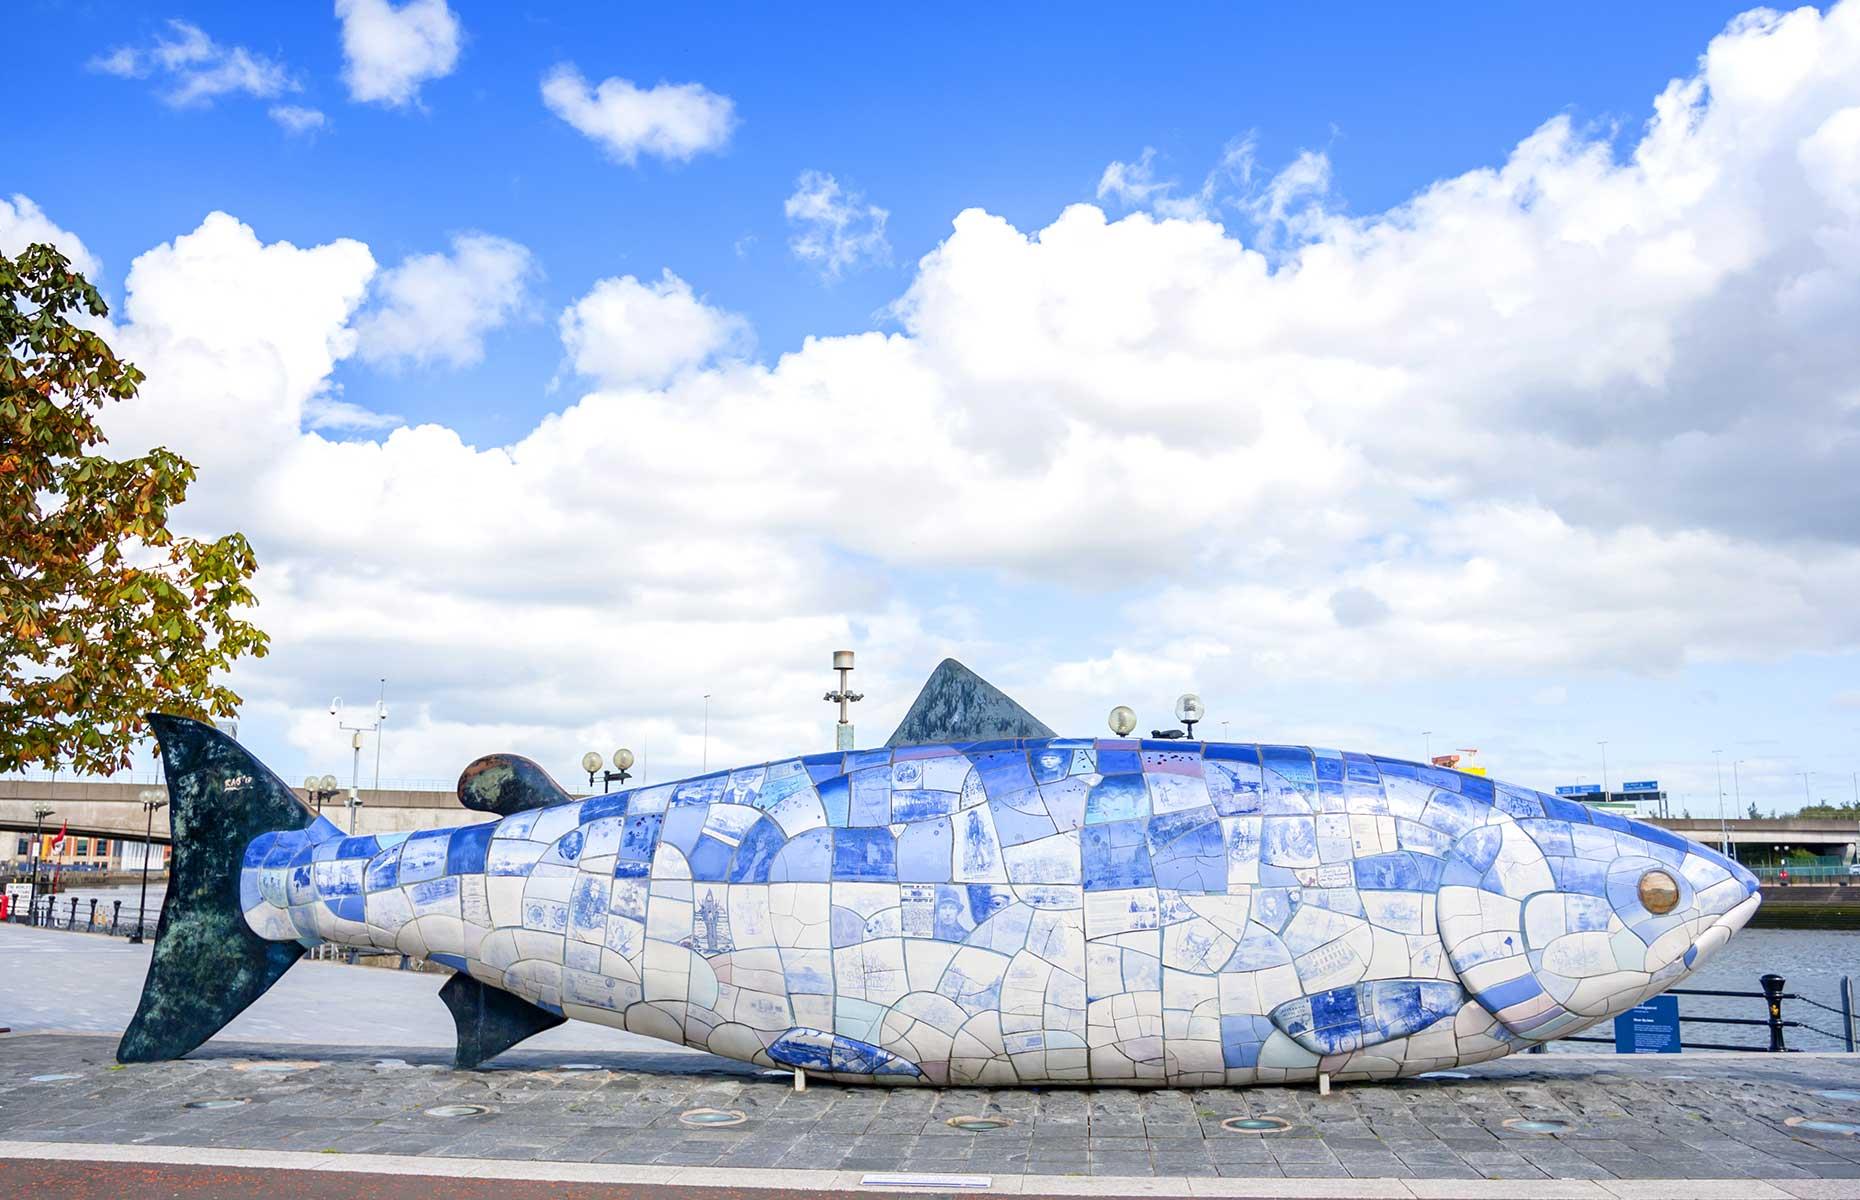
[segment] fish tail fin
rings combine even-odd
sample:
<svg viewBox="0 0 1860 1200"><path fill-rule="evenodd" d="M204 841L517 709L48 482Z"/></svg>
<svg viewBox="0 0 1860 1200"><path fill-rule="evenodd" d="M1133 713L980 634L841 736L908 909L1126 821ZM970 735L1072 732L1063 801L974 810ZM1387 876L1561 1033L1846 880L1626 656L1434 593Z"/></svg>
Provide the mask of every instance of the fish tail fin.
<svg viewBox="0 0 1860 1200"><path fill-rule="evenodd" d="M149 713L148 720L158 740L167 778L172 844L169 884L163 901L150 964L139 1005L117 1048L117 1060L127 1063L178 1059L204 1043L259 997L305 952L303 944L262 938L244 920L241 877L249 845L262 834L289 830L316 843L341 833L334 825L310 812L287 785L235 741L211 725L183 717Z"/></svg>

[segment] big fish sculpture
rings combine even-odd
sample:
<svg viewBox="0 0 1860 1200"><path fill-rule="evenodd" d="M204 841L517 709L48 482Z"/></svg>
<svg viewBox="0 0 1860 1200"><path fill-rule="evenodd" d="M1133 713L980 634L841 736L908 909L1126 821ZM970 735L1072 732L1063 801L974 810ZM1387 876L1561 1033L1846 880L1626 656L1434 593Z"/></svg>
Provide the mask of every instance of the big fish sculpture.
<svg viewBox="0 0 1860 1200"><path fill-rule="evenodd" d="M180 1057L207 1040L317 943L414 954L456 971L441 993L458 1022L458 1065L468 1067L572 1016L743 1060L853 1082L977 1085L1056 1084L1207 1086L1400 1076L1496 1058L1607 1020L1685 978L1745 924L1759 904L1756 879L1735 863L1671 832L1531 790L1414 762L1300 746L1059 738L958 664L945 662L888 748L801 757L575 801L528 760L495 755L466 770L460 799L499 819L406 835L346 836L223 733L183 718L154 716L171 793L175 859L144 996L117 1054L124 1062Z"/></svg>

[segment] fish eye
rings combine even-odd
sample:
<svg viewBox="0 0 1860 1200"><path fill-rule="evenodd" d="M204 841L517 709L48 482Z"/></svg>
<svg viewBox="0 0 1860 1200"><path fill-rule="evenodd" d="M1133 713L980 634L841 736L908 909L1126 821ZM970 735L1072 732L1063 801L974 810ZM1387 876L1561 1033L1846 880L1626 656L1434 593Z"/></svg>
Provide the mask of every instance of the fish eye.
<svg viewBox="0 0 1860 1200"><path fill-rule="evenodd" d="M1663 870L1650 870L1642 877L1638 886L1638 894L1640 901L1649 912L1659 916L1668 913L1677 906L1680 896L1679 889L1674 879Z"/></svg>

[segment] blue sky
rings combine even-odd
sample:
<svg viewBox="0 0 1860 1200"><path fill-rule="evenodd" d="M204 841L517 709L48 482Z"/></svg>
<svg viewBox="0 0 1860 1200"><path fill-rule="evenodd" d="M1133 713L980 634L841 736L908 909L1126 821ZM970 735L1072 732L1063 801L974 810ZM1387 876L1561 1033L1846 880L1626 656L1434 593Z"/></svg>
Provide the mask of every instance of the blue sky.
<svg viewBox="0 0 1860 1200"><path fill-rule="evenodd" d="M538 313L561 308L600 274L677 272L713 302L751 317L764 358L796 348L804 337L880 327L917 259L947 236L954 213L976 205L1029 229L1092 195L1105 164L1152 146L1173 171L1201 175L1232 139L1252 130L1269 167L1312 147L1329 151L1340 193L1352 210L1384 210L1434 180L1492 162L1553 113L1636 131L1652 91L1690 69L1702 46L1740 6L1697 2L1496 12L1477 4L1416 11L1369 4L1300 12L1208 3L1140 13L1123 6L980 6L874 15L868 6L820 5L802 17L748 4L689 13L642 5L458 6L466 34L456 71L421 88L419 112L345 103L335 21L316 5L27 3L13 22L23 93L60 97L8 135L10 169L23 188L116 267L219 207L277 238L304 244L359 237L384 260L438 248L452 231L479 229L528 245L543 267ZM616 166L538 102L537 78L560 61L645 84L696 81L735 100L742 121L724 153ZM547 392L560 353L549 321L539 319L500 330L483 362L461 372L337 373L350 398L492 442L514 439L559 401ZM288 99L327 112L330 128L310 138L283 137L260 101L230 96L202 109L151 104L150 85L86 71L86 62L113 47L150 42L174 18L284 63L304 89ZM803 169L827 170L888 209L893 258L825 286L787 251L782 205Z"/></svg>
<svg viewBox="0 0 1860 1200"><path fill-rule="evenodd" d="M886 725L944 652L1007 681L1054 724L1089 733L1120 698L1159 713L1193 686L1246 737L1305 737L1400 754L1477 744L1498 772L1541 787L1598 776L1601 737L1627 777L1658 777L1715 808L1714 747L1751 764L1746 797L1768 805L1851 792L1860 718L1851 594L1860 530L1846 517L1854 469L1852 355L1834 335L1860 291L1844 242L1854 88L1842 82L1853 7L1739 21L1737 4L1290 8L997 6L875 13L871 8L424 5L447 43L424 68L384 41L371 61L404 88L399 103L363 94L339 16L323 5L24 3L8 17L17 95L36 98L2 137L0 197L18 197L89 254L152 388L123 436L171 439L207 468L190 520L253 533L276 656L243 672L252 742L289 776L341 754L321 705L387 671L417 730L389 741L393 775L435 777L504 742L570 763L586 740L658 737L665 769L808 749L823 716L808 700L829 649L850 639L873 661L871 725ZM542 81L566 63L590 84L695 85L731 117L679 151L614 153L545 104ZM174 21L213 41L190 71L244 51L270 81L176 104L181 76L150 65ZM788 211L808 193L881 231L832 272L794 248L811 227ZM432 294L471 277L476 331L443 346L421 336L458 314ZM409 259L452 270L473 236L509 275L420 276ZM245 330L184 299L232 280ZM1655 134L1656 99L1674 80L1698 82L1666 127L1678 151ZM520 645L489 656L510 687L458 666L508 629ZM707 752L690 729L705 688L724 698ZM630 276L625 311L575 307ZM321 116L295 134L270 113L283 104ZM1103 224L1055 225L1079 204L1103 210ZM586 321L581 356L560 325L571 309ZM833 491L843 455L867 471ZM319 422L336 400L363 418Z"/></svg>

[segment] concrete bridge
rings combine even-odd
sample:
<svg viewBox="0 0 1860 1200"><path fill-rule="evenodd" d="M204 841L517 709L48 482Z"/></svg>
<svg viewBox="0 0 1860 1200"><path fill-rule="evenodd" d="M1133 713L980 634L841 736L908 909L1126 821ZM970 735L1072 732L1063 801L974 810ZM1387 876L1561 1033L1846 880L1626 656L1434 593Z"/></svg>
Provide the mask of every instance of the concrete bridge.
<svg viewBox="0 0 1860 1200"><path fill-rule="evenodd" d="M1772 849L1807 849L1819 855L1837 856L1849 863L1856 861L1856 851L1860 846L1860 820L1850 818L1793 817L1787 818L1732 819L1723 822L1707 819L1657 819L1651 823L1716 848L1726 836L1733 847L1748 846Z"/></svg>
<svg viewBox="0 0 1860 1200"><path fill-rule="evenodd" d="M33 807L44 804L54 811L46 822L53 830L68 821L71 835L142 840L145 817L139 799L148 784L103 782L47 782L0 777L0 830L30 832L34 827ZM1726 835L1734 846L1803 848L1854 863L1860 846L1860 820L1835 818L1763 818L1720 821L1701 819L1657 819L1653 823L1715 848ZM489 816L463 808L451 791L424 790L362 789L352 827L360 834L403 832L485 820ZM351 825L345 789L323 806L332 822L347 830ZM153 840L161 844L170 841L166 807L155 813ZM301 789L292 789L307 805L311 798Z"/></svg>

